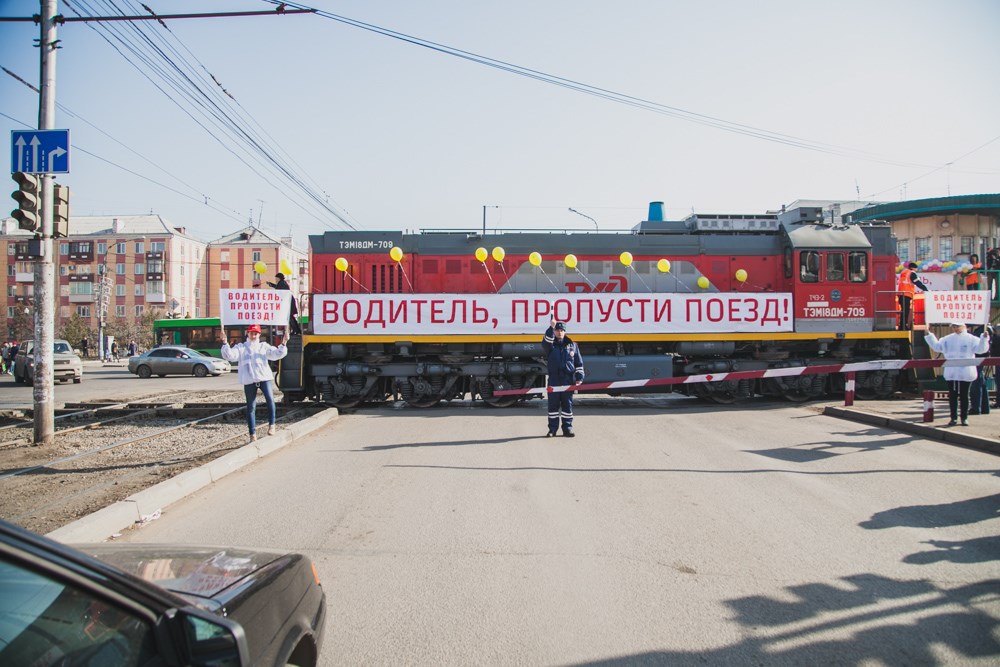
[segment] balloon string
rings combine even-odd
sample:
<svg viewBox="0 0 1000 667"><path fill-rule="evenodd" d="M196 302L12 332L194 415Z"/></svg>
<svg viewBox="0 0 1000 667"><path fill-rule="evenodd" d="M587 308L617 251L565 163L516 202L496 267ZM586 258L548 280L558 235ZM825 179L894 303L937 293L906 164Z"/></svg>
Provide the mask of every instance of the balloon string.
<svg viewBox="0 0 1000 667"><path fill-rule="evenodd" d="M397 262L402 273L411 292L415 291L414 290L412 284L402 264L401 260Z"/></svg>
<svg viewBox="0 0 1000 667"><path fill-rule="evenodd" d="M514 289L510 281L510 276L506 272L505 267L501 261L499 264L501 270L505 277L505 282L511 292L513 293Z"/></svg>
<svg viewBox="0 0 1000 667"><path fill-rule="evenodd" d="M349 273L345 272L346 275L357 285L367 293L371 293L369 289L367 288L357 280Z"/></svg>
<svg viewBox="0 0 1000 667"><path fill-rule="evenodd" d="M628 268L630 272L634 273L635 276L643 286L648 293L652 291L642 278L640 274L630 265Z"/></svg>
<svg viewBox="0 0 1000 667"><path fill-rule="evenodd" d="M560 291L553 281L544 270L543 268L539 266L538 268L550 283L553 287L556 292Z"/></svg>
<svg viewBox="0 0 1000 667"><path fill-rule="evenodd" d="M590 282L586 275L581 272L577 267L574 267L574 269L584 280L591 288L592 289L594 289L594 285Z"/></svg>
<svg viewBox="0 0 1000 667"><path fill-rule="evenodd" d="M483 261L482 264L490 281L495 293L498 291L494 282L491 274L487 266L485 261Z"/></svg>

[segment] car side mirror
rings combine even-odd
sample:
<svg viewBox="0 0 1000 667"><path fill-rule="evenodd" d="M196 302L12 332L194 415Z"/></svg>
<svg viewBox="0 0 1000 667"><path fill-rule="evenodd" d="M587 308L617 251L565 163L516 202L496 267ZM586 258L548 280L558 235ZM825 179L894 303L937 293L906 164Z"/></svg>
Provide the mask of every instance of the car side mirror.
<svg viewBox="0 0 1000 667"><path fill-rule="evenodd" d="M242 667L250 664L249 651L244 629L236 622L195 607L191 606L176 610L176 618L179 622L183 640L183 648L186 654L183 662L194 666L215 667Z"/></svg>

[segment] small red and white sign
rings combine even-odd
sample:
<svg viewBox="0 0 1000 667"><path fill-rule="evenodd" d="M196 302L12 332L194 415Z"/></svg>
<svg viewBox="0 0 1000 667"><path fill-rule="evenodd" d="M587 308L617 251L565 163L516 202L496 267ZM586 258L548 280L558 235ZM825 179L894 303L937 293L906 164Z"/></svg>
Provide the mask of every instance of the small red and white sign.
<svg viewBox="0 0 1000 667"><path fill-rule="evenodd" d="M923 293L924 298L925 320L928 324L940 324L958 322L974 325L985 324L989 321L991 292L984 290L968 290L966 291L929 291Z"/></svg>
<svg viewBox="0 0 1000 667"><path fill-rule="evenodd" d="M253 324L286 326L289 321L292 294L286 290L232 289L219 289L219 300L221 311L221 324L228 325Z"/></svg>

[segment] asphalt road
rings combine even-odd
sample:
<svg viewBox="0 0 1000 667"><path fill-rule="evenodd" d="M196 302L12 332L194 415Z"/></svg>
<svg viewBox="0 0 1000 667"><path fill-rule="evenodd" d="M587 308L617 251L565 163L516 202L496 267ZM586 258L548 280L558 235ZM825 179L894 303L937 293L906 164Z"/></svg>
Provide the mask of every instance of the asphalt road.
<svg viewBox="0 0 1000 667"><path fill-rule="evenodd" d="M509 410L459 407L418 411L406 409L361 410L168 508L159 520L124 535L127 541L233 544L307 552L316 562L331 604L322 665L616 664L997 664L1000 655L1000 464L995 456L820 415L815 408L769 403L724 407L687 400L582 398L577 405L577 439L546 439L544 404Z"/></svg>

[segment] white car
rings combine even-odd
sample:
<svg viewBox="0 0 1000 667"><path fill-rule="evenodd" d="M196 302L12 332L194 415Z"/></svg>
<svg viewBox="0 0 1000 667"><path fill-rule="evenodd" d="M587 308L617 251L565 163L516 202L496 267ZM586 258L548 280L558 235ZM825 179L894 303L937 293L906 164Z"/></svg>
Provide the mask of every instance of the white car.
<svg viewBox="0 0 1000 667"><path fill-rule="evenodd" d="M53 372L55 381L82 383L82 360L76 354L68 341L60 339L55 339L53 347ZM34 341L26 341L21 344L14 361L13 375L16 382L30 384L34 383Z"/></svg>

